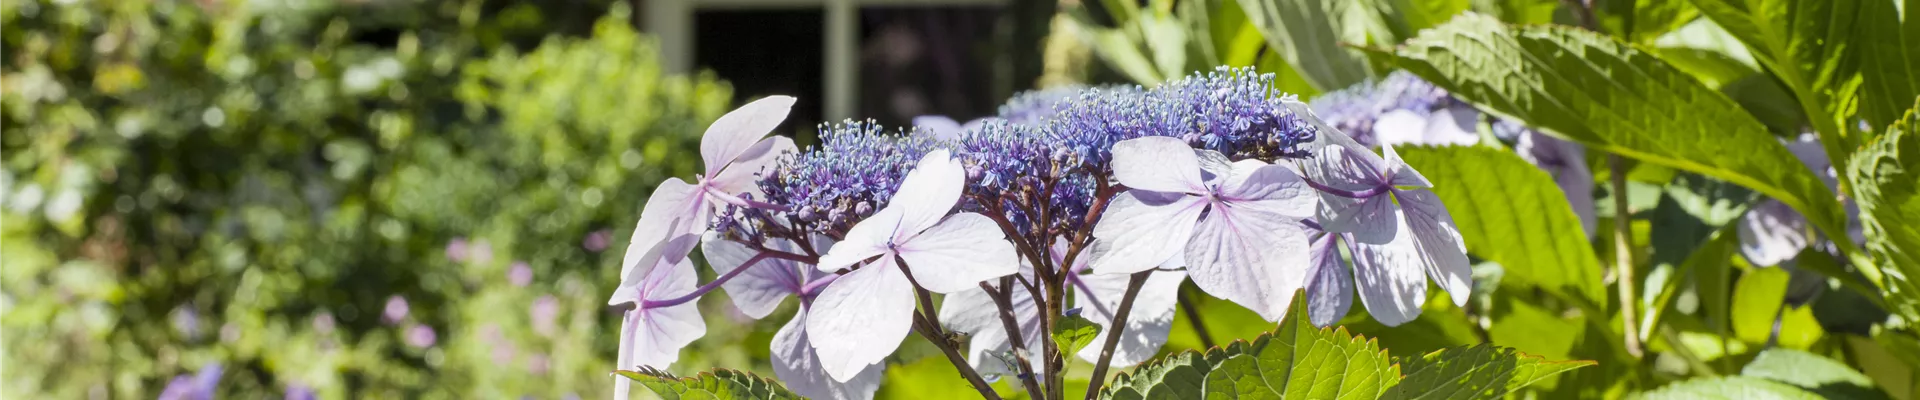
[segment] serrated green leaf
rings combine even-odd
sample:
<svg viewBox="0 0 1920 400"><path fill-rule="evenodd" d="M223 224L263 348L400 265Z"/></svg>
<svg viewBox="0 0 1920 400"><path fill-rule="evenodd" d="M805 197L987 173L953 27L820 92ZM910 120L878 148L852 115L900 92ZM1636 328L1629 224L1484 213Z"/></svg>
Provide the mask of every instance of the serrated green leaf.
<svg viewBox="0 0 1920 400"><path fill-rule="evenodd" d="M1387 59L1491 113L1522 121L1545 132L1609 152L1710 176L1751 188L1789 204L1826 232L1843 233L1846 225L1839 206L1826 185L1800 163L1754 118L1733 101L1639 49L1595 33L1559 26L1510 27L1483 15L1468 13L1441 27L1427 31L1395 50L1369 50L1370 54ZM1843 235L1830 235L1845 248L1853 248Z"/></svg>
<svg viewBox="0 0 1920 400"><path fill-rule="evenodd" d="M1116 376L1113 381L1102 393L1102 398L1116 400L1171 400L1199 398L1203 396L1206 374L1212 368L1201 353L1189 350L1180 352L1145 364L1128 373L1122 373Z"/></svg>
<svg viewBox="0 0 1920 400"><path fill-rule="evenodd" d="M1867 240L1866 246L1873 263L1886 273L1886 297L1894 311L1909 321L1920 321L1920 139L1915 131L1920 125L1920 105L1918 105L1855 155L1846 172L1861 214L1861 224Z"/></svg>
<svg viewBox="0 0 1920 400"><path fill-rule="evenodd" d="M1835 360L1797 350L1774 348L1763 351L1742 369L1741 375L1772 380L1793 385L1812 391L1829 399L1886 399L1888 395L1876 388L1871 378Z"/></svg>
<svg viewBox="0 0 1920 400"><path fill-rule="evenodd" d="M1519 354L1516 350L1483 344L1469 347L1449 348L1420 357L1400 360L1404 376L1399 384L1389 389L1381 398L1386 399L1471 399L1499 398L1514 390L1562 372L1597 364L1591 361L1548 361L1542 357Z"/></svg>
<svg viewBox="0 0 1920 400"><path fill-rule="evenodd" d="M725 369L715 369L687 377L675 377L656 371L643 372L623 370L614 373L633 380L662 398L668 400L738 400L761 399L767 400L786 399L804 399L773 381L747 372Z"/></svg>
<svg viewBox="0 0 1920 400"><path fill-rule="evenodd" d="M1813 393L1794 386L1759 378L1740 376L1701 378L1670 384L1657 390L1645 393L1638 397L1642 399L1653 400L1770 400L1774 399L1789 400L1814 400L1822 398Z"/></svg>
<svg viewBox="0 0 1920 400"><path fill-rule="evenodd" d="M1305 290L1295 291L1292 309L1271 334L1261 336L1250 342L1237 341L1226 349L1224 361L1215 362L1205 381L1205 393L1208 398L1264 399L1295 398L1338 399L1373 399L1400 379L1400 371L1375 342L1349 334L1344 328L1317 329L1308 321Z"/></svg>
<svg viewBox="0 0 1920 400"><path fill-rule="evenodd" d="M1060 318L1054 327L1051 336L1059 350L1065 354L1075 354L1082 348L1090 344L1101 330L1100 326L1084 317L1076 315Z"/></svg>
<svg viewBox="0 0 1920 400"><path fill-rule="evenodd" d="M1554 291L1569 299L1593 305L1604 304L1607 297L1601 284L1602 269L1578 218L1551 176L1508 150L1486 147L1400 147L1399 152L1408 164L1435 182L1442 182L1431 189L1448 208L1471 254L1500 264L1516 281Z"/></svg>
<svg viewBox="0 0 1920 400"><path fill-rule="evenodd" d="M1851 58L1853 30L1861 8L1856 0L1692 0L1693 4L1706 16L1727 30L1751 49L1757 61L1782 81L1794 94L1816 131L1820 133L1831 158L1844 158L1849 141L1839 122L1842 116L1839 104L1851 96L1848 85L1855 77L1855 60Z"/></svg>
<svg viewBox="0 0 1920 400"><path fill-rule="evenodd" d="M1865 119L1876 129L1890 126L1901 117L1910 100L1920 95L1920 8L1910 3L1902 10L1896 10L1894 2L1885 0L1871 0L1862 5L1860 28L1855 32L1861 59L1859 67L1862 79L1860 108Z"/></svg>
<svg viewBox="0 0 1920 400"><path fill-rule="evenodd" d="M1266 39L1270 49L1274 50L1315 89L1324 91L1347 87L1365 80L1371 75L1363 57L1340 46L1344 19L1338 12L1340 4L1331 0L1239 0L1247 17Z"/></svg>

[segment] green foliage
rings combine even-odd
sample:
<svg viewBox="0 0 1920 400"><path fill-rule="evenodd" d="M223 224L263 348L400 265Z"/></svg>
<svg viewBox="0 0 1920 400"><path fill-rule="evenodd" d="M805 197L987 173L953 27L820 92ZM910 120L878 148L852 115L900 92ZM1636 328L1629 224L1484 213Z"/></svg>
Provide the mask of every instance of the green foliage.
<svg viewBox="0 0 1920 400"><path fill-rule="evenodd" d="M1866 246L1874 262L1886 275L1887 298L1898 313L1912 321L1920 317L1920 183L1920 142L1914 131L1920 124L1920 115L1916 109L1909 109L1907 114L1855 155L1844 175L1853 183L1852 189L1862 214L1861 222L1867 238Z"/></svg>
<svg viewBox="0 0 1920 400"><path fill-rule="evenodd" d="M1059 319L1056 323L1050 336L1055 343L1057 348L1064 354L1074 354L1084 347L1092 343L1094 339L1101 331L1101 327L1083 316L1074 315Z"/></svg>
<svg viewBox="0 0 1920 400"><path fill-rule="evenodd" d="M221 396L262 399L295 388L318 388L320 397L470 397L487 394L552 398L605 391L614 322L603 309L620 247L607 248L637 216L637 205L663 177L692 173L694 136L730 104L730 88L710 77L669 77L654 64L652 45L626 26L627 14L602 2L488 4L480 2L96 2L8 1L0 15L6 56L0 142L5 254L4 398L153 397L172 376L222 364ZM389 297L405 298L410 312L389 323L381 314ZM723 353L701 351L689 364Z"/></svg>
<svg viewBox="0 0 1920 400"><path fill-rule="evenodd" d="M1861 1L1849 0L1692 0L1701 12L1748 46L1757 61L1787 86L1827 146L1829 156L1839 162L1847 152L1841 151L1856 142L1841 125L1845 115L1840 104L1858 90L1853 55L1854 24L1859 14ZM1879 38L1861 38L1871 42Z"/></svg>
<svg viewBox="0 0 1920 400"><path fill-rule="evenodd" d="M1874 130L1893 126L1903 114L1903 109L1910 107L1910 100L1920 96L1920 7L1913 7L1909 4L1900 10L1895 9L1898 5L1891 1L1869 1L1862 4L1854 42L1858 44L1860 61L1859 68L1862 80L1860 106L1862 116Z"/></svg>
<svg viewBox="0 0 1920 400"><path fill-rule="evenodd" d="M1811 400L1822 399L1817 395L1797 387L1760 378L1740 376L1704 378L1673 384L1654 391L1642 394L1639 398L1649 400L1662 400L1666 399L1683 400L1792 400L1796 399Z"/></svg>
<svg viewBox="0 0 1920 400"><path fill-rule="evenodd" d="M1499 348L1489 344L1481 344L1475 346L1450 348L1432 353L1423 357L1403 359L1401 367L1405 377L1380 397L1392 399L1478 399L1503 397L1512 391L1557 374L1596 363L1589 361L1548 361L1541 357L1524 355L1512 348Z"/></svg>
<svg viewBox="0 0 1920 400"><path fill-rule="evenodd" d="M1478 14L1465 14L1446 25L1425 32L1396 50L1369 50L1371 54L1404 67L1491 113L1523 121L1538 129L1594 148L1645 161L1700 173L1748 187L1793 206L1825 232L1846 232L1840 208L1824 184L1805 168L1752 117L1733 101L1639 49L1599 34L1558 26L1511 27Z"/></svg>
<svg viewBox="0 0 1920 400"><path fill-rule="evenodd" d="M1675 383L1643 395L1645 399L1888 399L1887 394L1879 390L1867 376L1831 359L1797 350L1781 349L1770 349L1762 352L1744 367L1738 376L1702 378Z"/></svg>
<svg viewBox="0 0 1920 400"><path fill-rule="evenodd" d="M1886 399L1886 395L1877 389L1871 379L1841 363L1825 357L1796 350L1775 348L1764 351L1742 369L1741 375L1773 380L1805 388L1829 399Z"/></svg>
<svg viewBox="0 0 1920 400"><path fill-rule="evenodd" d="M1323 91L1339 89L1362 81L1372 76L1362 56L1340 45L1349 23L1345 17L1351 13L1360 13L1366 2L1318 0L1241 0L1240 4L1251 22L1264 36L1270 46L1314 88Z"/></svg>
<svg viewBox="0 0 1920 400"><path fill-rule="evenodd" d="M772 380L741 371L725 369L714 369L691 376L678 378L660 371L638 371L619 370L616 374L635 381L665 400L791 400L804 399Z"/></svg>
<svg viewBox="0 0 1920 400"><path fill-rule="evenodd" d="M1600 280L1603 272L1577 217L1569 206L1563 193L1548 174L1509 151L1486 147L1447 146L1443 147L1406 147L1399 152L1410 166L1435 182L1446 182L1433 188L1454 218L1470 254L1500 264L1516 281L1554 291L1568 299L1590 305L1603 304L1607 298Z"/></svg>
<svg viewBox="0 0 1920 400"><path fill-rule="evenodd" d="M1261 399L1294 398L1472 398L1476 395L1504 393L1558 373L1593 364L1586 361L1548 362L1539 357L1525 356L1512 349L1484 345L1450 348L1412 357L1390 358L1373 340L1349 334L1345 328L1315 328L1307 320L1304 291L1298 291L1294 300L1295 306L1274 330L1249 341L1238 341L1202 352L1184 351L1146 363L1129 373L1118 374L1101 394L1106 399L1250 398Z"/></svg>

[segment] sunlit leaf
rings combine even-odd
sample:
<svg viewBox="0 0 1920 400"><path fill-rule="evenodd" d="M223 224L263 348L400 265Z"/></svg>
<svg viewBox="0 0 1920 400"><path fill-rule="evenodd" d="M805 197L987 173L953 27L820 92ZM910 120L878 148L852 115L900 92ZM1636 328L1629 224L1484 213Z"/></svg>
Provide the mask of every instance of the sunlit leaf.
<svg viewBox="0 0 1920 400"><path fill-rule="evenodd" d="M715 369L687 377L676 377L657 371L616 371L616 374L633 380L662 398L668 400L738 400L761 399L771 400L802 399L773 380L757 376L747 372L725 369Z"/></svg>
<svg viewBox="0 0 1920 400"><path fill-rule="evenodd" d="M1459 229L1470 254L1499 264L1518 282L1551 290L1573 300L1602 305L1607 298L1600 280L1602 270L1578 218L1551 176L1508 150L1476 146L1400 147L1399 152L1408 164L1436 183L1432 189L1447 207Z"/></svg>
<svg viewBox="0 0 1920 400"><path fill-rule="evenodd" d="M1469 13L1411 40L1398 49L1370 49L1370 54L1389 60L1449 90L1452 94L1496 115L1521 120L1542 131L1604 151L1703 174L1746 186L1797 208L1826 233L1844 232L1846 225L1839 206L1824 183L1798 162L1758 121L1733 101L1637 48L1591 32L1560 26L1510 27L1485 16ZM1844 237L1829 234L1849 248Z"/></svg>

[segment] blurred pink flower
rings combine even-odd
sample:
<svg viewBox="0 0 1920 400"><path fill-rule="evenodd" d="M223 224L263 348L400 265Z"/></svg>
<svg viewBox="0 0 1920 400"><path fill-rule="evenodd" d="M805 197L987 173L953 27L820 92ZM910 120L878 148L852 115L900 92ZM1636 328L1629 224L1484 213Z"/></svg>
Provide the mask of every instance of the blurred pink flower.
<svg viewBox="0 0 1920 400"><path fill-rule="evenodd" d="M611 240L611 230L602 229L589 233L583 241L583 247L590 252L599 252L604 250L609 247Z"/></svg>
<svg viewBox="0 0 1920 400"><path fill-rule="evenodd" d="M545 295L535 300L531 308L531 314L534 330L538 333L544 336L550 336L556 331L555 320L559 307L557 299L550 295Z"/></svg>
<svg viewBox="0 0 1920 400"><path fill-rule="evenodd" d="M389 298L384 307L383 316L383 321L389 324L397 323L405 318L409 313L409 305L406 299L400 296L396 295Z"/></svg>
<svg viewBox="0 0 1920 400"><path fill-rule="evenodd" d="M414 324L407 328L404 339L407 344L414 347L424 348L433 346L437 340L437 334L431 327L419 324Z"/></svg>
<svg viewBox="0 0 1920 400"><path fill-rule="evenodd" d="M510 268L508 272L508 279L511 284L517 287L523 287L531 283L533 276L533 272L529 264L524 261L515 261Z"/></svg>
<svg viewBox="0 0 1920 400"><path fill-rule="evenodd" d="M550 367L550 359L545 353L533 353L528 358L528 368L531 373L538 375L543 375L547 373Z"/></svg>
<svg viewBox="0 0 1920 400"><path fill-rule="evenodd" d="M463 263L468 259L469 245L464 237L458 237L453 239L447 244L445 252L448 259L457 263Z"/></svg>

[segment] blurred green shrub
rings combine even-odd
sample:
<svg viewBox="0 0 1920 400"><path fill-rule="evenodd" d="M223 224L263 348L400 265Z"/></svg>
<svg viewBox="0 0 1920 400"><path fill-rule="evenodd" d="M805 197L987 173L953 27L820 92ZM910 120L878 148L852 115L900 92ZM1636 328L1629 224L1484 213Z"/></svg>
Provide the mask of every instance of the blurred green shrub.
<svg viewBox="0 0 1920 400"><path fill-rule="evenodd" d="M174 376L221 364L221 396L257 398L316 389L321 397L599 396L613 349L613 315L604 306L630 226L654 181L695 173L695 141L702 128L730 106L730 87L710 76L666 76L654 62L652 44L626 26L625 5L592 0L506 4L472 1L101 2L41 0L0 4L5 62L0 74L0 255L0 324L5 330L1 398L153 397Z"/></svg>

